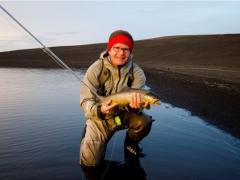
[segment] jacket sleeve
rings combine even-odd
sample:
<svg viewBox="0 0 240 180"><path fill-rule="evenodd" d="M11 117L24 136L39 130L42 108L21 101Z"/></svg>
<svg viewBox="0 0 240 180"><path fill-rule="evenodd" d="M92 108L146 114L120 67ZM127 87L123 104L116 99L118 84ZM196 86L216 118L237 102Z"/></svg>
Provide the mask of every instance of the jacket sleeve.
<svg viewBox="0 0 240 180"><path fill-rule="evenodd" d="M97 98L95 94L88 88L90 88L95 92L97 92L98 87L99 89L99 84L98 77L100 73L101 69L101 63L99 63L100 61L98 60L90 66L85 75L83 80L85 84L82 84L82 87L80 93L80 106L85 113L85 116L88 118L93 118L97 119L101 117L100 112L100 110L101 104L97 102ZM88 87L86 86L87 84L88 86Z"/></svg>

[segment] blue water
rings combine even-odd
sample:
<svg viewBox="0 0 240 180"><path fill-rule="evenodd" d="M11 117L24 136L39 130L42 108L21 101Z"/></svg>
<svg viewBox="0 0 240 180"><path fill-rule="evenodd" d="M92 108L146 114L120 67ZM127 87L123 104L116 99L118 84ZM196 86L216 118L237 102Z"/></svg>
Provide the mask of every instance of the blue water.
<svg viewBox="0 0 240 180"><path fill-rule="evenodd" d="M27 179L85 179L78 162L78 158L79 144L85 120L83 113L79 106L79 91L82 83L66 70L27 69L15 68L0 68L0 180ZM155 120L150 134L143 140L141 145L147 154L145 158L141 159L141 165L146 174L146 178L150 180L169 179L240 179L240 141L207 124L201 118L191 116L191 113L183 109L172 107L170 104L162 103L161 106L153 107L146 112L152 115ZM123 143L125 135L125 131L120 131L114 135L109 143L106 158L116 161L124 161ZM83 78L85 72L80 70L75 70L79 77Z"/></svg>

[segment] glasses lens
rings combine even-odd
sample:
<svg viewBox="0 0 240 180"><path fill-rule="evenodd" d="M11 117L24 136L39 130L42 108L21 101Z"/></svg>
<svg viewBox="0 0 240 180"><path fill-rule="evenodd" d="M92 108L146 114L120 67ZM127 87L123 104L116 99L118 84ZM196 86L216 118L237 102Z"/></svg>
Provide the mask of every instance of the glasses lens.
<svg viewBox="0 0 240 180"><path fill-rule="evenodd" d="M130 51L129 48L123 48L117 47L113 47L113 50L116 52L121 52L119 51L123 50L123 52L129 52Z"/></svg>
<svg viewBox="0 0 240 180"><path fill-rule="evenodd" d="M116 52L118 52L122 49L119 47L113 47L113 50Z"/></svg>

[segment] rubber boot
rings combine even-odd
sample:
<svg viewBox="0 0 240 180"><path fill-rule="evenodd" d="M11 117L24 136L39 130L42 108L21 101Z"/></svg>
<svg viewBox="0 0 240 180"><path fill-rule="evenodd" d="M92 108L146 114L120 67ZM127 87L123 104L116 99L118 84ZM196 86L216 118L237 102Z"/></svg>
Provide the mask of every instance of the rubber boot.
<svg viewBox="0 0 240 180"><path fill-rule="evenodd" d="M134 142L127 134L124 142L124 149L130 153L131 155L136 156L142 158L146 156L146 155L143 151L142 147L140 146L139 146L138 142Z"/></svg>

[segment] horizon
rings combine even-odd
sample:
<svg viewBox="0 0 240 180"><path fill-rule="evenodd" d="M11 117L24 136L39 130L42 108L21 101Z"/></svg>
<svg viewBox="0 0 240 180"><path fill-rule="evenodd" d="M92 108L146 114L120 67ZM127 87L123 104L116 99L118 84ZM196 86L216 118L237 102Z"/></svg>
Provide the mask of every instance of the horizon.
<svg viewBox="0 0 240 180"><path fill-rule="evenodd" d="M240 33L234 33L230 34L202 34L196 35L198 34L190 35L178 35L166 36L151 38L147 39L143 39L135 40L135 42L141 41L158 39L162 38L173 37L185 37L190 36L188 37L193 36L211 36L226 35L237 35L239 34L240 36ZM100 43L95 43L87 44L71 45L65 45L53 46L47 48L50 48L66 47L82 46L101 44L107 44L107 42L102 42ZM42 49L42 47L33 47L35 48L22 49L10 50L4 51L0 51L0 53L6 52L19 51L27 50Z"/></svg>

